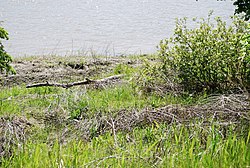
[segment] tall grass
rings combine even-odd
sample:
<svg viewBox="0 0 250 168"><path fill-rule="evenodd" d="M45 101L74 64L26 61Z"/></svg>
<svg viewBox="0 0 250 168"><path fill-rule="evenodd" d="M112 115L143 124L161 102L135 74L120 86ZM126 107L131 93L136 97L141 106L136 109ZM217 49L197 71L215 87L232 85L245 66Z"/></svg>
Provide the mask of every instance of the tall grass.
<svg viewBox="0 0 250 168"><path fill-rule="evenodd" d="M23 116L34 122L31 122L32 127L28 130L29 134L25 142L17 145L9 146L15 150L10 152L11 156L1 155L1 143L0 147L0 167L65 167L245 167L250 166L250 137L249 124L235 125L228 122L229 126L217 122L210 125L203 125L207 123L200 121L189 125L174 123L170 125L153 121L151 125L142 125L134 127L128 132L123 132L114 130L106 130L103 135L97 134L88 139L79 137L75 138L78 134L68 138L64 141L61 136L65 134L65 130L70 130L75 120L78 123L89 124L84 119L94 117L101 113L113 114L122 109L131 110L135 109L139 111L145 108L150 108L152 109L170 104L193 104L204 98L204 95L195 97L188 95L175 96L170 94L161 95L153 93L143 94L136 88L134 83L130 82L126 82L113 86L106 86L98 88L87 87L81 86L67 89L47 87L26 89L25 86L17 86L9 88L1 88L0 93L0 120L2 116ZM110 73L101 75L126 74L125 79L129 79L138 71L139 67L135 67L119 64ZM7 122L12 124L10 128L14 128L15 124L21 122L11 122L9 118ZM60 117L72 123L65 122L61 122ZM89 132L95 134L95 130L90 128ZM46 123L48 120L54 124ZM97 122L100 120L88 120ZM9 132L16 133L10 129ZM53 117L45 120L46 117ZM0 137L0 141L5 137Z"/></svg>
<svg viewBox="0 0 250 168"><path fill-rule="evenodd" d="M91 142L77 141L72 141L65 145L61 144L57 141L50 146L45 143L39 143L27 142L21 150L17 150L15 155L8 159L2 159L2 167L155 167L242 167L246 167L250 165L250 131L244 136L240 136L231 130L225 137L221 134L218 126L214 125L210 127L204 128L196 126L190 127L178 125L171 125L173 126L155 124L151 126L143 128L135 128L131 133L117 133L116 143L113 135L110 133L94 138Z"/></svg>
<svg viewBox="0 0 250 168"><path fill-rule="evenodd" d="M133 84L122 84L114 87L108 87L100 89L86 89L83 87L79 87L68 89L44 87L45 88L35 88L27 89L23 86L17 86L7 89L2 89L0 92L0 115L26 115L32 113L32 114L43 113L52 109L59 108L59 107L72 114L73 116L79 114L82 110L88 114L93 114L97 112L110 112L115 111L121 109L141 109L147 107L157 107L162 106L168 104L178 103L183 104L187 104L194 103L198 98L186 97L182 96L178 97L168 94L159 96L158 94L144 95L134 88Z"/></svg>

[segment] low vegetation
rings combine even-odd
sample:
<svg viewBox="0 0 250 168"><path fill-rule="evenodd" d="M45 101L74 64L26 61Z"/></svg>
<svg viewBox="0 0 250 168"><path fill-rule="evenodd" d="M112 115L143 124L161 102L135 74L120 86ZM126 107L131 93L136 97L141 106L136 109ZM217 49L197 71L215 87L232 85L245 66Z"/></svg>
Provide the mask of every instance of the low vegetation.
<svg viewBox="0 0 250 168"><path fill-rule="evenodd" d="M248 23L236 17L232 21L232 25L227 26L225 22L218 18L212 20L210 16L206 19L196 20L198 28L192 29L188 28L187 23L187 18L177 20L176 26L173 37L169 39L162 40L159 46L159 55L160 61L153 66L149 64L145 67L146 77L146 81L152 85L160 86L156 82L164 83L173 87L178 87L178 90L182 89L183 91L191 93L207 92L212 93L234 89L238 87L248 91L250 84L250 60L249 37L250 31ZM157 81L153 77L158 76ZM144 75L141 80L145 81ZM149 75L153 78L148 77Z"/></svg>
<svg viewBox="0 0 250 168"><path fill-rule="evenodd" d="M9 73L15 73L15 71L10 65L11 61L12 63L12 59L11 57L5 50L3 45L1 41L0 42L0 72L4 72L8 74ZM0 27L0 39L8 40L8 33L4 28Z"/></svg>
<svg viewBox="0 0 250 168"><path fill-rule="evenodd" d="M249 40L247 24L237 19L233 22L233 26L226 26L224 22L217 18L215 27L211 24L211 20L200 20L198 29L189 29L185 27L186 20L178 20L174 38L162 41L159 47L159 54L152 55L130 56L116 58L96 56L92 58L80 57L58 57L54 56L41 58L17 58L12 65L16 70L17 75L1 76L0 105L0 167L246 167L250 166L250 127L249 82ZM47 81L65 84L88 79L96 80L123 73L124 77L106 82L92 83L71 87L66 89L61 87L40 87L26 88L26 85Z"/></svg>

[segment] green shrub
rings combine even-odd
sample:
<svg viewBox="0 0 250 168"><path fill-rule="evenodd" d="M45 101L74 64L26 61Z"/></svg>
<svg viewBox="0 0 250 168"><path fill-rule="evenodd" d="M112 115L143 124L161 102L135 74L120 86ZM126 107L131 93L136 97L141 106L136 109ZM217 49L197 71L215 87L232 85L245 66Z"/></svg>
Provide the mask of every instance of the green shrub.
<svg viewBox="0 0 250 168"><path fill-rule="evenodd" d="M248 0L237 0L233 3L236 7L235 12L235 14L238 14L243 13L245 18L245 20L249 20L250 18L250 1Z"/></svg>
<svg viewBox="0 0 250 168"><path fill-rule="evenodd" d="M11 61L12 63L12 59L11 57L5 50L3 45L1 41L0 42L0 72L5 72L6 74L11 73L15 73L15 71L10 65ZM0 39L8 40L9 39L8 37L8 33L4 28L0 27Z"/></svg>
<svg viewBox="0 0 250 168"><path fill-rule="evenodd" d="M187 23L187 18L177 20L173 37L161 41L159 47L159 55L162 60L161 69L165 76L173 75L175 83L181 84L185 91L192 92L196 92L205 91L212 92L220 90L231 89L236 87L240 87L245 89L250 86L250 75L249 34L250 30L246 22L236 17L232 18L232 25L227 26L225 21L223 21L218 17L211 21L211 15L209 15L208 19L202 19L198 21L192 19L200 25L196 28L188 28Z"/></svg>

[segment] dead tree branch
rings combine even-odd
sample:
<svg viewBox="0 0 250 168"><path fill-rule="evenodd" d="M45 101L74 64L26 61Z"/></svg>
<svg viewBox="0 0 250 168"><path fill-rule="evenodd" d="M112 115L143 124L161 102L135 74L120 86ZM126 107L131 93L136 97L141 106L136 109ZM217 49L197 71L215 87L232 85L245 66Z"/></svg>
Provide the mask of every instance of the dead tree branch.
<svg viewBox="0 0 250 168"><path fill-rule="evenodd" d="M104 83L108 81L115 80L122 78L124 75L120 74L122 75L116 75L101 79L97 80L92 80L87 78L86 77L84 81L79 81L71 83L64 84L58 83L49 83L48 81L44 83L40 83L32 84L27 85L26 88L41 87L49 86L56 87L61 87L66 88L66 89L74 86L83 85L99 83Z"/></svg>

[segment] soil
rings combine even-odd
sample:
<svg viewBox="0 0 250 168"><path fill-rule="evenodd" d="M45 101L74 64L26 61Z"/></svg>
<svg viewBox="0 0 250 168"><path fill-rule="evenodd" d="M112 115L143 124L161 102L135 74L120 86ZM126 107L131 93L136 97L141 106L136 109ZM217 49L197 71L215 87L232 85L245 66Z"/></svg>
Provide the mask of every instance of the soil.
<svg viewBox="0 0 250 168"><path fill-rule="evenodd" d="M83 80L86 78L94 78L99 75L107 73L112 71L115 66L119 64L124 64L137 65L139 60L133 60L126 57L120 57L98 58L88 58L81 56L69 56L65 57L53 56L43 56L41 57L34 57L20 58L14 59L13 63L11 64L16 71L16 75L10 75L6 76L5 74L0 74L0 86L9 86L20 85L25 84L25 85L34 83L45 82L58 82L60 83L65 82L69 82Z"/></svg>

